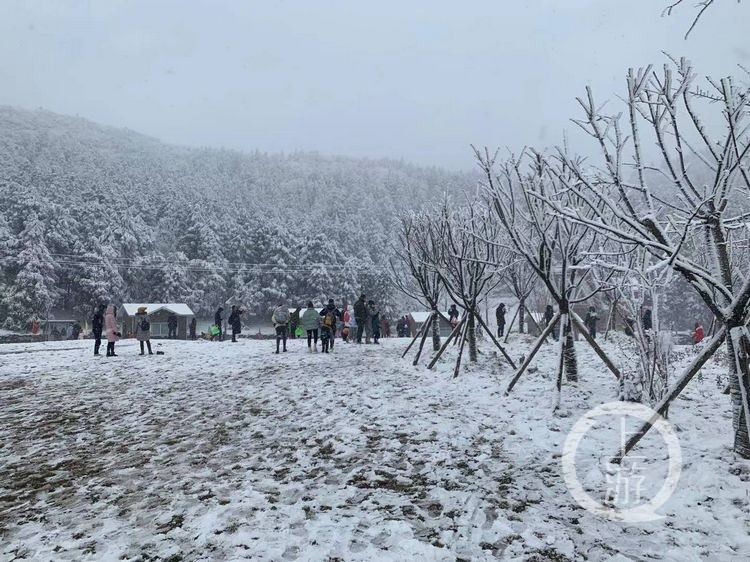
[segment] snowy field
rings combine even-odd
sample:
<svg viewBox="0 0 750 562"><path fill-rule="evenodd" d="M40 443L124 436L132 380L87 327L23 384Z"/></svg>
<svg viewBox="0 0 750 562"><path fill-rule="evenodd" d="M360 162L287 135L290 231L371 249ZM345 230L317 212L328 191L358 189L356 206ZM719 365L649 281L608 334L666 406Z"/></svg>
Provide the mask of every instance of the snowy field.
<svg viewBox="0 0 750 562"><path fill-rule="evenodd" d="M272 342L246 340L239 343L164 342L155 346L166 354L139 358L134 341L119 344L119 358L93 357L90 342L0 345L0 560L447 560L747 560L750 556L750 467L732 454L729 400L716 386L717 365L704 370L669 412L682 444L684 467L677 491L661 510L665 519L638 525L607 522L578 507L565 488L560 469L560 449L570 426L588 409L617 398L616 383L583 342L579 342L580 383L563 387L561 410L553 416L555 347L547 344L535 366L508 398L502 395L511 373L485 345L480 363L451 380L448 361L432 372L399 358L406 340L386 340L381 347L337 344L332 355L307 354L301 341L292 341L289 354L272 355ZM660 441L648 438L637 453L662 460ZM509 348L515 358L526 351L529 342L512 339ZM614 451L617 441L601 443L600 455ZM609 344L608 351L622 354L620 345Z"/></svg>

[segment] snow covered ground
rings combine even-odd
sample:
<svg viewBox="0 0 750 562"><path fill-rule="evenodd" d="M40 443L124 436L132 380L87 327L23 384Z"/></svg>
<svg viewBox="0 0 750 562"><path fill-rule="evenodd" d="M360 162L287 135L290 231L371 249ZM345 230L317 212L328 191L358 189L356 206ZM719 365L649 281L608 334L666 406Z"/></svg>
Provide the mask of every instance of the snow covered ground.
<svg viewBox="0 0 750 562"><path fill-rule="evenodd" d="M591 515L573 502L560 473L560 451L567 431L585 410L617 398L616 383L583 342L578 342L581 382L563 387L561 410L553 416L555 347L549 344L509 397L502 396L511 373L485 344L481 360L454 380L447 361L431 372L399 357L407 341L393 339L378 347L337 344L332 355L308 354L299 340L290 343L290 353L275 356L270 341L224 343L167 341L156 345L165 355L138 357L134 341L118 344L119 358L93 357L88 341L0 346L0 560L495 560L747 560L750 556L750 466L732 455L730 400L716 386L717 365L707 368L670 410L681 441L684 465L679 487L661 511L666 518L646 524L613 523ZM582 462L594 465L619 444L604 431ZM657 463L664 460L662 441L649 437L637 451ZM529 342L515 336L508 347L515 358L525 352ZM606 349L622 358L620 341Z"/></svg>

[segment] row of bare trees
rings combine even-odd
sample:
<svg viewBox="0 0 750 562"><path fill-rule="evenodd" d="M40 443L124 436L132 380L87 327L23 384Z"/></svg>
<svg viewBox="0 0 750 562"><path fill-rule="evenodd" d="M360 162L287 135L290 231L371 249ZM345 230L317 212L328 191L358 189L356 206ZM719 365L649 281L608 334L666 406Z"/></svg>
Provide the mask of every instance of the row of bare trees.
<svg viewBox="0 0 750 562"><path fill-rule="evenodd" d="M561 334L557 382L558 396L564 378L575 383L578 373L573 326L582 334L615 376L637 385L657 413L665 415L670 404L723 344L728 352L728 380L733 411L734 451L750 458L750 407L747 357L750 350L747 327L750 320L750 169L750 90L731 79L698 81L689 62L675 59L658 72L651 67L628 71L623 111L605 112L589 88L579 101L584 117L574 122L592 139L600 157L588 160L575 156L566 145L551 152L528 149L501 160L496 152L474 149L484 177L482 195L455 210L446 203L433 212L403 216L399 252L418 288L413 295L435 311L442 291L463 306L464 316L454 335L461 342L456 375L466 341L471 362L476 359L475 321L484 325L477 308L492 288L503 282L523 302L536 282L559 310L511 379L509 392L531 361L538 348L555 325ZM669 341L659 329L659 306L666 289L676 276L682 276L714 315L715 333L689 366L673 383L669 378ZM637 380L623 375L590 336L572 307L600 294L625 315L635 319L646 302L653 311L652 327L632 324L640 355ZM647 422L619 453L620 459L652 425ZM433 349L440 351L439 335L433 330Z"/></svg>

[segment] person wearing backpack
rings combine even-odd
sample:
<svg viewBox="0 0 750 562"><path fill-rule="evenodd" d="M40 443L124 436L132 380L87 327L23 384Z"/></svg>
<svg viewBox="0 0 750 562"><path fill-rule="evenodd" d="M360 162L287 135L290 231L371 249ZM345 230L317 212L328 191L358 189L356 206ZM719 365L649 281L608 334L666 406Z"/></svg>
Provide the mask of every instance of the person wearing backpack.
<svg viewBox="0 0 750 562"><path fill-rule="evenodd" d="M308 301L307 307L300 318L301 327L306 331L307 337L308 350L318 352L317 345L321 318L313 305L312 301Z"/></svg>
<svg viewBox="0 0 750 562"><path fill-rule="evenodd" d="M322 318L320 326L321 350L324 353L328 353L333 347L333 336L335 329L335 324L336 320L334 314L331 312L327 312Z"/></svg>
<svg viewBox="0 0 750 562"><path fill-rule="evenodd" d="M150 323L148 319L146 307L139 307L135 316L135 334L136 338L139 342L140 348L140 355L144 355L144 341L147 346L149 355L153 354L150 342Z"/></svg>
<svg viewBox="0 0 750 562"><path fill-rule="evenodd" d="M322 318L321 327L321 341L323 337L323 329L327 327L329 330L329 335L330 341L328 347L332 350L334 346L336 328L337 322L341 317L341 313L336 307L333 299L329 299L328 303L319 313Z"/></svg>
<svg viewBox="0 0 750 562"><path fill-rule="evenodd" d="M275 354L279 353L280 342L283 342L283 352L287 352L287 348L286 343L287 343L288 327L290 319L289 311L287 306L283 304L279 304L276 309L274 309L272 316L272 322L275 328L276 336L276 349Z"/></svg>

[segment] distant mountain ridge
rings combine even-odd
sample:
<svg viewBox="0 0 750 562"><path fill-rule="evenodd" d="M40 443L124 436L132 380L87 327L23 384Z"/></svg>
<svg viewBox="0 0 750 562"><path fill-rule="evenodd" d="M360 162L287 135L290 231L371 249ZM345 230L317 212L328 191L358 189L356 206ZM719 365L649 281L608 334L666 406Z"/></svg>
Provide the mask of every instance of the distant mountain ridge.
<svg viewBox="0 0 750 562"><path fill-rule="evenodd" d="M187 302L206 315L220 304L238 302L261 314L278 299L294 304L311 299L350 297L367 288L384 302L394 302L386 267L390 255L391 231L396 214L406 209L420 207L449 193L472 187L474 176L384 159L374 160L296 152L287 154L244 153L232 150L175 146L141 134L43 110L32 111L0 106L0 304L0 323L16 328L44 315L51 308L74 308L86 313L96 301L153 301Z"/></svg>

